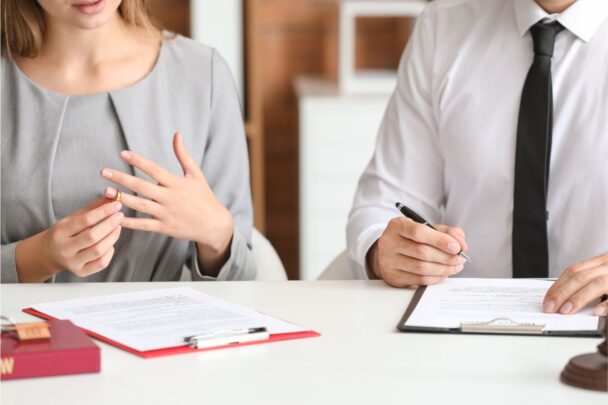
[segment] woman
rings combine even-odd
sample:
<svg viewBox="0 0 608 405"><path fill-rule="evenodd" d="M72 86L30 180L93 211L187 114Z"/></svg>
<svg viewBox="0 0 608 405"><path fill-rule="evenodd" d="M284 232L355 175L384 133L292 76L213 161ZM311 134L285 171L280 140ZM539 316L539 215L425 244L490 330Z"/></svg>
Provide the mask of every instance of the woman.
<svg viewBox="0 0 608 405"><path fill-rule="evenodd" d="M146 12L144 0L2 0L2 97L1 250L2 282L150 281L179 280L183 264L189 264L194 279L254 279L255 271L249 243L252 221L247 151L237 94L227 65L214 50L183 37L165 35L153 27Z"/></svg>

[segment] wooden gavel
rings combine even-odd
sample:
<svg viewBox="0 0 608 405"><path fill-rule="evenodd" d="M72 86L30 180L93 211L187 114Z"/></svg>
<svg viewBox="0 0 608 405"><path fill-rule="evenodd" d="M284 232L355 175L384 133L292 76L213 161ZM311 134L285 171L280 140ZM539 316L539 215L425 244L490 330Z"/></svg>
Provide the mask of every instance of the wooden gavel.
<svg viewBox="0 0 608 405"><path fill-rule="evenodd" d="M572 358L561 373L561 381L569 385L586 389L608 392L608 323L606 317L600 318L601 326L601 330L604 337L604 341L597 346L599 352L580 355Z"/></svg>

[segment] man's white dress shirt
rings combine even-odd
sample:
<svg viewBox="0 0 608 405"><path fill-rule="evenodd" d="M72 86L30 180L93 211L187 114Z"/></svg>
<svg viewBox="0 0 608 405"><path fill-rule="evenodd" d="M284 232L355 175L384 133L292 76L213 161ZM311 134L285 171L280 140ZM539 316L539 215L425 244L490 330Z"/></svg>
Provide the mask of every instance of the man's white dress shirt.
<svg viewBox="0 0 608 405"><path fill-rule="evenodd" d="M466 264L459 277L512 277L512 221L516 136L520 103L524 81L533 61L533 46L529 28L540 20L553 17L566 28L557 35L552 66L554 113L548 204L549 271L551 277L557 277L570 265L608 252L608 0L579 0L561 14L550 16L533 0L447 0L430 3L419 19L400 63L397 87L389 103L379 133L375 152L359 183L347 228L348 253L360 266L361 276L365 277L365 257L370 247L381 235L390 219L401 215L393 205L399 200L431 221L464 228L472 262Z"/></svg>

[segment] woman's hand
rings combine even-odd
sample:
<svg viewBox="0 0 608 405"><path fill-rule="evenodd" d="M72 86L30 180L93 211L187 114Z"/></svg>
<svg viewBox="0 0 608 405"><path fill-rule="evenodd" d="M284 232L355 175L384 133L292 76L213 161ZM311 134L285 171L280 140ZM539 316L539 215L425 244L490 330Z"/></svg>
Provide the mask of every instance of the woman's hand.
<svg viewBox="0 0 608 405"><path fill-rule="evenodd" d="M124 216L120 211L122 204L103 198L92 203L55 223L51 228L24 240L18 243L15 254L18 275L20 282L43 282L55 274L65 269L81 277L89 276L106 268L112 259L114 252L114 245L120 237L121 225Z"/></svg>
<svg viewBox="0 0 608 405"><path fill-rule="evenodd" d="M138 196L121 193L121 202L127 207L152 216L148 218L125 218L122 225L130 229L156 232L180 239L195 241L199 252L199 260L208 275L215 276L230 255L230 245L233 234L233 221L230 213L215 196L201 170L183 145L181 134L176 133L173 140L174 151L184 173L183 177L174 175L156 163L129 151L121 151L121 158L129 164L141 170L157 182L157 185L125 173L107 168L102 170L101 174L104 178L135 192ZM109 198L117 198L116 188L107 187L104 194Z"/></svg>
<svg viewBox="0 0 608 405"><path fill-rule="evenodd" d="M575 313L588 304L606 294L608 294L608 254L604 254L571 266L570 266L552 286L548 291L544 300L544 312L553 313L559 312L563 314L571 314ZM599 316L604 316L608 315L608 301L598 304L593 310L593 314Z"/></svg>

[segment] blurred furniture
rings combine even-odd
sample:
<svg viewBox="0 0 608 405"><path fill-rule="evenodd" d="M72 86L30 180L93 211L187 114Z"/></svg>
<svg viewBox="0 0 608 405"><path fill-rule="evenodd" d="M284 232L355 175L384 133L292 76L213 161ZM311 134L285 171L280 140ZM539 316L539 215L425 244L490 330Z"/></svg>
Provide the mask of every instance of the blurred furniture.
<svg viewBox="0 0 608 405"><path fill-rule="evenodd" d="M258 230L254 228L252 234L252 254L253 254L257 269L256 281L286 281L287 279L286 273L282 263L276 251L272 245Z"/></svg>
<svg viewBox="0 0 608 405"><path fill-rule="evenodd" d="M339 93L336 85L326 81L308 78L300 78L296 86L299 100L300 138L299 156L300 168L300 278L306 280L315 280L338 254L346 249L346 224L359 178L373 154L377 134L390 94L354 95L343 95Z"/></svg>
<svg viewBox="0 0 608 405"><path fill-rule="evenodd" d="M260 57L263 47L263 38L259 30L259 23L262 18L260 6L256 0L243 0L243 6L245 42L244 62L245 70L245 97L244 101L245 113L245 129L248 141L251 172L251 181L254 212L254 224L262 233L267 234L266 212L267 208L266 199L266 187L265 140L263 83L264 77L264 61Z"/></svg>
<svg viewBox="0 0 608 405"><path fill-rule="evenodd" d="M315 282L296 281L292 282L142 283L89 283L62 285L18 284L0 286L1 312L22 321L37 319L20 311L36 303L142 290L190 286L202 292L320 332L322 337L144 360L110 345L98 341L102 354L102 371L98 374L44 378L1 383L1 404L59 404L63 405L140 404L262 404L266 405L285 404L457 404L502 405L523 404L606 405L606 394L573 388L559 382L559 373L570 357L589 350L600 339L528 337L514 336L405 334L395 332L395 327L412 297L414 290L387 287L382 281L336 281Z"/></svg>
<svg viewBox="0 0 608 405"><path fill-rule="evenodd" d="M342 94L353 93L385 93L393 90L396 79L396 67L388 68L375 68L357 69L357 60L356 56L357 48L357 21L368 18L381 18L406 17L406 24L401 25L403 30L401 34L404 38L408 38L413 28L413 20L424 10L427 0L344 0L340 3L339 42L339 73L338 77L339 89Z"/></svg>
<svg viewBox="0 0 608 405"><path fill-rule="evenodd" d="M344 251L337 256L327 267L318 278L318 280L353 280L358 279L355 269L356 264L350 260L346 251Z"/></svg>
<svg viewBox="0 0 608 405"><path fill-rule="evenodd" d="M294 78L304 75L314 75L336 86L338 76L338 28L340 0L244 0L245 21L246 81L245 85L247 125L251 154L253 194L257 227L268 237L279 253L291 280L300 276L300 237L299 226L300 188L298 183L299 161L299 103L294 90ZM374 17L357 19L355 62L357 69L395 69L411 29L411 21L401 18ZM328 258L319 268L319 272L332 259ZM265 204L263 212L258 211L261 204ZM374 137L377 128L371 130ZM330 255L335 255L340 249Z"/></svg>
<svg viewBox="0 0 608 405"><path fill-rule="evenodd" d="M257 269L256 281L286 281L287 279L286 273L282 263L276 251L268 240L255 228L254 228L251 235L252 243L252 254L253 254ZM191 281L192 279L190 269L184 268L179 281Z"/></svg>
<svg viewBox="0 0 608 405"><path fill-rule="evenodd" d="M191 37L195 40L201 42L218 50L227 63L231 70L241 102L244 104L244 43L243 0L195 0L190 3L190 27Z"/></svg>
<svg viewBox="0 0 608 405"><path fill-rule="evenodd" d="M163 29L186 36L190 36L190 0L147 0L147 5L153 18L160 26Z"/></svg>

